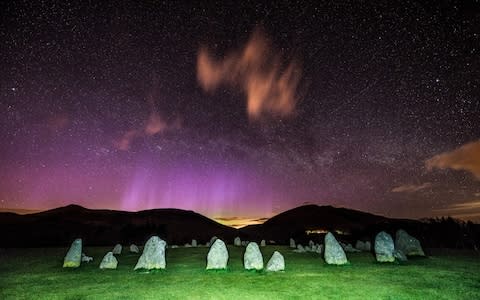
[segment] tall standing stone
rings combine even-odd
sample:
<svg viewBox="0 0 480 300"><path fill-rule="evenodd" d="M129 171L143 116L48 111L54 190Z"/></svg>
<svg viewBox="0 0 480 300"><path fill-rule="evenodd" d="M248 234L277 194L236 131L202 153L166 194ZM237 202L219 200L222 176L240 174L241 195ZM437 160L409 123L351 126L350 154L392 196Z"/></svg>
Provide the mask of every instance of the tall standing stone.
<svg viewBox="0 0 480 300"><path fill-rule="evenodd" d="M113 252L108 252L103 258L99 267L101 269L116 269L118 264L118 262L114 255L113 256Z"/></svg>
<svg viewBox="0 0 480 300"><path fill-rule="evenodd" d="M234 240L234 246L240 246L242 245L240 237L237 236Z"/></svg>
<svg viewBox="0 0 480 300"><path fill-rule="evenodd" d="M143 250L142 254L139 259L134 269L134 270L141 269L145 269L149 270L156 269L165 269L166 265L165 256L165 252L166 242L161 239L157 236L152 236L146 243Z"/></svg>
<svg viewBox="0 0 480 300"><path fill-rule="evenodd" d="M387 233L383 231L382 231L376 235L374 248L375 250L376 260L379 262L393 262L395 259L393 255L394 247L394 245L392 237Z"/></svg>
<svg viewBox="0 0 480 300"><path fill-rule="evenodd" d="M82 245L82 239L78 238L73 241L64 259L63 267L69 267L74 268L79 267L81 263Z"/></svg>
<svg viewBox="0 0 480 300"><path fill-rule="evenodd" d="M424 252L419 241L419 240L414 237L409 235L406 231L405 231L401 229L396 232L395 247L397 249L401 250L405 255L410 256L425 256Z"/></svg>
<svg viewBox="0 0 480 300"><path fill-rule="evenodd" d="M120 244L116 244L113 249L112 252L115 255L120 255L122 251L122 245Z"/></svg>
<svg viewBox="0 0 480 300"><path fill-rule="evenodd" d="M250 242L247 246L244 255L244 265L245 269L250 270L254 269L255 270L259 270L263 269L263 257L260 251L258 244L255 242Z"/></svg>
<svg viewBox="0 0 480 300"><path fill-rule="evenodd" d="M348 261L345 253L343 249L336 239L335 238L332 233L328 232L325 236L324 242L325 246L324 253L324 257L327 264L341 265L349 263L348 262Z"/></svg>
<svg viewBox="0 0 480 300"><path fill-rule="evenodd" d="M277 251L275 251L272 255L272 256L268 262L266 267L266 271L275 272L280 271L284 271L285 269L285 263L283 255L282 255Z"/></svg>
<svg viewBox="0 0 480 300"><path fill-rule="evenodd" d="M212 269L226 269L227 267L228 259L229 257L227 248L225 244L222 240L218 239L215 240L215 241L210 248L210 249L207 255L207 264L206 268L207 270Z"/></svg>

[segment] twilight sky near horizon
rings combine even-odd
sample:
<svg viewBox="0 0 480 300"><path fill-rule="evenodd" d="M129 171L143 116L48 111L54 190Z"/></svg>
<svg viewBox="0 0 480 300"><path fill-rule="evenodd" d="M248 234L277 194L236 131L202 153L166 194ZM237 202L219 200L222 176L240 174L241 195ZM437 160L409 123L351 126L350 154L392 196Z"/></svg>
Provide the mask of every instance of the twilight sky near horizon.
<svg viewBox="0 0 480 300"><path fill-rule="evenodd" d="M388 1L315 1L293 4L288 1L267 5L250 1L207 3L195 6L167 1L121 2L57 1L9 1L0 3L1 18L0 95L0 208L44 209L76 203L86 207L131 210L170 207L193 210L211 217L267 217L305 203L348 207L388 216L415 218L449 215L464 219L480 221L480 3L476 1L407 1L395 4Z"/></svg>

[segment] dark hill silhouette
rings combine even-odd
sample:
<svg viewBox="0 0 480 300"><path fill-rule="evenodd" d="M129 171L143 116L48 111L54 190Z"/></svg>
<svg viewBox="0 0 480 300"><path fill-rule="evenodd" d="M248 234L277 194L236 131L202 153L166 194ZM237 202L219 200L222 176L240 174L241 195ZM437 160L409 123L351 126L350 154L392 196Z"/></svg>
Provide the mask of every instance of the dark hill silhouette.
<svg viewBox="0 0 480 300"><path fill-rule="evenodd" d="M283 212L267 220L264 224L247 226L238 230L218 223L196 212L177 209L157 209L134 212L88 209L74 204L42 212L20 215L9 212L0 213L0 247L26 247L67 246L77 237L83 238L85 245L98 245L111 246L117 243L127 244L132 243L142 245L150 235L158 235L171 244L181 245L195 239L200 243L206 243L213 235L223 239L228 243L232 243L235 236L239 236L244 240L272 240L280 244L287 244L290 237L303 244L309 241L322 242L326 231L334 232L341 241L354 243L358 239L373 241L375 234L382 230L387 231L393 236L396 231L401 228L418 238L425 247L476 248L480 247L480 225L447 218L420 221L404 219L394 219L350 209L328 206L306 205Z"/></svg>
<svg viewBox="0 0 480 300"><path fill-rule="evenodd" d="M236 229L218 223L195 212L177 209L157 209L134 212L107 210L97 210L89 209L76 205L69 205L42 212L25 215L19 215L11 213L0 213L0 246L4 247L49 246L68 245L75 237L82 237L87 245L111 245L117 243L127 244L132 243L143 244L148 237L154 234L158 235L172 244L181 244L189 242L193 239L203 243L208 242L213 235L231 240L238 234Z"/></svg>
<svg viewBox="0 0 480 300"><path fill-rule="evenodd" d="M290 237L298 240L313 239L318 235L323 237L323 231L330 231L347 236L356 235L366 230L373 225L385 223L391 221L388 218L355 210L343 208L337 208L330 206L305 205L281 213L271 218L262 224L249 226L239 229L246 236L262 236L267 239L278 241L285 244ZM307 232L312 233L309 238Z"/></svg>

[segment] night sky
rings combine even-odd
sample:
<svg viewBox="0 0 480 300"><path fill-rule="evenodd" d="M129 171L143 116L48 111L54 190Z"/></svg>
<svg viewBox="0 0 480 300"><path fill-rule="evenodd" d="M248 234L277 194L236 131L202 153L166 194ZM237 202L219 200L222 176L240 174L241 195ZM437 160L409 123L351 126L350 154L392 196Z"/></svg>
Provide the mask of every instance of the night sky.
<svg viewBox="0 0 480 300"><path fill-rule="evenodd" d="M90 208L137 210L172 207L196 211L212 218L264 218L306 203L347 207L392 217L422 218L446 215L480 221L480 2L474 1L317 1L294 4L282 1L272 6L243 0L229 6L222 1L195 6L159 1L112 1L9 1L0 3L0 208L27 209L47 209L74 203Z"/></svg>

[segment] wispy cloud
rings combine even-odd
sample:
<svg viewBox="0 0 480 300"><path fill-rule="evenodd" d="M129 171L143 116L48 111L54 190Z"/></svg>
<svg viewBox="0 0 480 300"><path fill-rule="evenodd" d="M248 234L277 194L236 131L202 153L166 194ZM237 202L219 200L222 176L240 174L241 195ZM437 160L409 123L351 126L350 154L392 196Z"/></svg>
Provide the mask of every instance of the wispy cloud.
<svg viewBox="0 0 480 300"><path fill-rule="evenodd" d="M438 215L443 216L447 215L456 218L467 220L471 220L480 221L480 199L476 199L469 202L467 202L452 204L447 207L434 210L434 213Z"/></svg>
<svg viewBox="0 0 480 300"><path fill-rule="evenodd" d="M129 150L132 142L137 138L144 136L152 136L157 134L161 134L170 130L173 130L181 128L181 121L178 117L171 121L170 122L165 119L155 106L155 98L158 97L158 93L156 89L155 89L148 95L147 100L149 107L149 111L150 111L148 119L144 123L142 128L130 129L125 132L121 137L113 142L114 146L119 150L125 151Z"/></svg>
<svg viewBox="0 0 480 300"><path fill-rule="evenodd" d="M436 168L441 169L445 169L464 170L469 172L475 176L480 181L480 140L478 141L469 143L462 146L450 152L447 152L436 155L425 162L426 167L428 170L432 170Z"/></svg>
<svg viewBox="0 0 480 300"><path fill-rule="evenodd" d="M200 48L197 59L197 77L200 84L205 91L213 92L222 84L238 87L247 94L247 111L250 119L259 119L265 114L271 114L285 116L292 114L298 101L297 90L301 76L301 70L298 64L293 60L286 64L283 63L284 59L274 50L260 29L256 29L243 49L225 55L224 60L216 60L206 47Z"/></svg>
<svg viewBox="0 0 480 300"><path fill-rule="evenodd" d="M432 184L429 182L427 182L420 185L411 184L403 185L396 187L394 187L391 191L391 192L398 193L412 193L416 192L432 187Z"/></svg>

